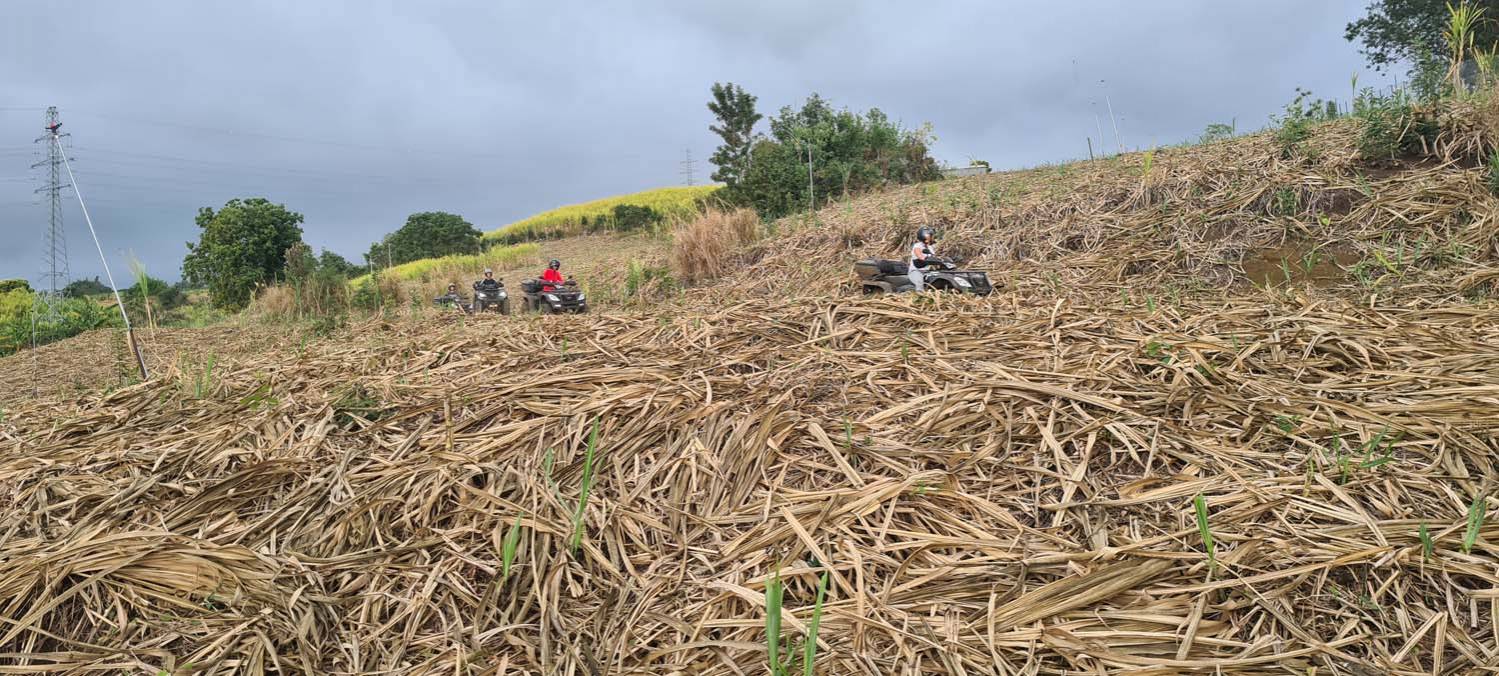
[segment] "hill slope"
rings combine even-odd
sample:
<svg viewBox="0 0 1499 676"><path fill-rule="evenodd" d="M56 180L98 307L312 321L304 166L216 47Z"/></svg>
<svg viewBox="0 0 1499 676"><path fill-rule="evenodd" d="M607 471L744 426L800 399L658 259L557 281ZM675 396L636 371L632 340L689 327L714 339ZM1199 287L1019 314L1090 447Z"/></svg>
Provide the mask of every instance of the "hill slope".
<svg viewBox="0 0 1499 676"><path fill-rule="evenodd" d="M12 600L5 649L52 668L176 669L184 662L305 672L752 673L765 661L765 586L775 570L787 584L783 631L795 643L811 620L818 574L830 571L817 668L822 673L1460 673L1480 668L1494 643L1495 525L1468 518L1486 511L1499 447L1499 310L1488 295L1497 256L1492 205L1473 155L1496 147L1478 112L1456 110L1430 153L1376 168L1356 159L1347 123L1319 129L1317 161L1286 161L1266 137L1203 147L1109 161L925 186L832 206L806 224L784 219L735 277L653 309L586 316L367 322L324 342L281 341L229 356L208 388L195 388L188 372L92 398L21 403L0 424L0 489L13 500L0 507L0 585ZM919 222L946 230L940 248L992 268L1010 288L985 299L942 296L859 298L841 287L852 258L898 251ZM1317 260L1266 290L1249 283L1266 252L1300 252L1303 242L1324 245L1336 274Z"/></svg>

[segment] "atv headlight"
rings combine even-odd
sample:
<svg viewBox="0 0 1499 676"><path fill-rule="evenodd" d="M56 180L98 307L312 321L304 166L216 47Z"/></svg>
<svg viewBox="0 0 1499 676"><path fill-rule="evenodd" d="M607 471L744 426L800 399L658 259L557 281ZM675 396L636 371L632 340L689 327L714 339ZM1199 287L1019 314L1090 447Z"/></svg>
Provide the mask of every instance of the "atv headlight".
<svg viewBox="0 0 1499 676"><path fill-rule="evenodd" d="M580 303L581 302L586 300L585 294L581 292L577 294L577 299Z"/></svg>
<svg viewBox="0 0 1499 676"><path fill-rule="evenodd" d="M559 298L554 294L546 294L545 297L547 300L553 302L553 303L560 302Z"/></svg>
<svg viewBox="0 0 1499 676"><path fill-rule="evenodd" d="M966 288L971 288L971 283L967 279L960 277L954 277L954 281L959 287Z"/></svg>
<svg viewBox="0 0 1499 676"><path fill-rule="evenodd" d="M498 292L497 297L501 299L504 299L508 297L507 293L502 290Z"/></svg>

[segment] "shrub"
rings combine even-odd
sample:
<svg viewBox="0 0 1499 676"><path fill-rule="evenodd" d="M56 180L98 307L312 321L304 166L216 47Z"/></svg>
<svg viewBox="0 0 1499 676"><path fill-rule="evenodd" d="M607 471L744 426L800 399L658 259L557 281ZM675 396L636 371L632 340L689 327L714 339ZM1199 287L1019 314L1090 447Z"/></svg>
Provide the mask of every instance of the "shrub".
<svg viewBox="0 0 1499 676"><path fill-rule="evenodd" d="M638 298L653 290L669 293L677 287L668 267L656 265L647 265L638 260L632 259L628 264L624 293L627 297Z"/></svg>
<svg viewBox="0 0 1499 676"><path fill-rule="evenodd" d="M20 290L29 293L32 291L28 281L23 279L0 279L0 295L7 294L13 291ZM69 287L73 286L70 283Z"/></svg>
<svg viewBox="0 0 1499 676"><path fill-rule="evenodd" d="M1309 100L1310 92L1297 87L1295 99L1286 106L1281 116L1271 118L1279 125L1274 137L1281 148L1283 157L1290 158L1307 154L1307 149L1304 144L1310 138L1314 124L1336 118L1335 104L1331 106L1319 99Z"/></svg>
<svg viewBox="0 0 1499 676"><path fill-rule="evenodd" d="M122 325L117 310L105 307L89 299L63 299L56 304L57 314L56 319L49 319L44 316L38 317L34 327L36 343L40 345L58 341L94 329ZM11 354L30 345L33 337L32 309L34 302L33 295L19 289L0 297L0 355Z"/></svg>
<svg viewBox="0 0 1499 676"><path fill-rule="evenodd" d="M1236 133L1235 127L1233 125L1218 123L1214 123L1208 125L1198 140L1200 144L1207 144L1222 141L1232 138Z"/></svg>
<svg viewBox="0 0 1499 676"><path fill-rule="evenodd" d="M626 231L638 230L651 226L662 220L661 215L654 210L647 206L639 206L627 204L615 205L612 211L613 222L616 229Z"/></svg>
<svg viewBox="0 0 1499 676"><path fill-rule="evenodd" d="M1408 95L1401 89L1390 95L1380 95L1369 89L1365 89L1354 102L1354 114L1362 123L1359 144L1360 156L1367 160L1387 160L1418 149L1424 138L1434 136L1436 130L1433 123L1418 114Z"/></svg>
<svg viewBox="0 0 1499 676"><path fill-rule="evenodd" d="M724 274L738 259L738 252L756 239L759 231L759 220L754 211L747 209L740 209L730 212L714 210L678 228L675 233L671 253L671 265L677 277L687 284L698 284L716 279Z"/></svg>

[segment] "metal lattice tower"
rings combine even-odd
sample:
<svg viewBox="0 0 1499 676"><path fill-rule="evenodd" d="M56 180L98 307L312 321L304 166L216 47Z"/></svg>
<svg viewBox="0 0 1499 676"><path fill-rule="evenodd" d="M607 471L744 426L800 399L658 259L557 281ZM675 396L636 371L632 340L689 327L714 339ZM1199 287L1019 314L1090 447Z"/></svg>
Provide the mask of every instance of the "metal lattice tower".
<svg viewBox="0 0 1499 676"><path fill-rule="evenodd" d="M691 153L690 148L684 150L685 159L678 164L682 167L680 172L685 178L686 186L695 186L694 163Z"/></svg>
<svg viewBox="0 0 1499 676"><path fill-rule="evenodd" d="M63 190L70 186L63 182L61 174L63 158L62 154L61 139L68 135L60 133L60 123L57 109L54 105L46 110L46 132L35 141L47 144L47 159L31 166L35 168L45 167L48 171L46 184L34 192L48 194L50 208L49 221L44 240L42 282L39 295L45 295L50 310L70 280L69 260L63 223L61 199Z"/></svg>

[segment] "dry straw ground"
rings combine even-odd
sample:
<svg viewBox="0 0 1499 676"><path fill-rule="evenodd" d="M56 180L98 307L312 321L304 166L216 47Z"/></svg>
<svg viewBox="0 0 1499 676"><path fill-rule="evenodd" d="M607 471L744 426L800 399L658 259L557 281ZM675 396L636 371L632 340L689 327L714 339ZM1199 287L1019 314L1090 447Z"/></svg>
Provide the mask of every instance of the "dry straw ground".
<svg viewBox="0 0 1499 676"><path fill-rule="evenodd" d="M1492 201L1464 143L1484 133L1483 115L1469 111L1426 159L1375 171L1350 156L1346 124L1323 130L1317 162L1281 160L1264 138L1161 153L1146 174L1134 158L908 190L822 211L822 225L777 224L778 247L749 252L758 263L717 286L651 309L580 317L372 320L326 340L223 344L213 378L180 359L160 378L102 395L11 402L0 425L0 672L764 674L764 584L777 564L788 585L783 625L797 638L809 623L816 575L832 570L816 672L834 674L1282 673L1286 674L1471 673L1499 666L1499 572L1489 511L1499 448L1499 311L1488 296L1496 258ZM861 298L835 292L852 257L898 250L904 231L926 221L945 229L944 249L989 265L1010 288L986 299L935 297ZM1292 251L1337 246L1337 276L1308 270L1271 290L1250 286L1245 263L1288 243ZM588 429L601 430L579 548L572 550ZM505 542L518 518L518 549L507 572Z"/></svg>

